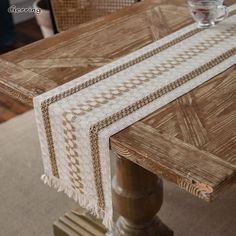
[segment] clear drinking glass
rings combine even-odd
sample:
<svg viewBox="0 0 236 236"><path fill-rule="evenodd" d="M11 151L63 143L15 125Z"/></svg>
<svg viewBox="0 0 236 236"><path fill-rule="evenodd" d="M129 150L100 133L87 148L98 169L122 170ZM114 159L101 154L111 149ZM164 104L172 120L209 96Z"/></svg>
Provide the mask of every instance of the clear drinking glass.
<svg viewBox="0 0 236 236"><path fill-rule="evenodd" d="M198 27L201 28L207 28L213 26L218 22L221 21L226 18L228 14L228 10L227 9L223 4L223 0L188 0L188 3L189 9L194 20L198 23Z"/></svg>

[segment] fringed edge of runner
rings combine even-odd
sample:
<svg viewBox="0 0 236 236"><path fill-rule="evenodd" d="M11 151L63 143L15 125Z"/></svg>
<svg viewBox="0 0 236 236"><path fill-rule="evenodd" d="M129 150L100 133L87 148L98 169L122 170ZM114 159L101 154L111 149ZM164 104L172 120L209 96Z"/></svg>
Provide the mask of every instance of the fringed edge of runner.
<svg viewBox="0 0 236 236"><path fill-rule="evenodd" d="M44 175L41 176L41 180L46 184L51 187L52 187L58 191L56 192L63 192L70 198L74 199L75 203L76 202L82 207L88 210L91 214L100 219L102 219L102 223L108 230L112 230L113 226L113 216L112 211L105 211L97 206L97 202L92 202L84 196L79 193L75 190L70 187L69 187L60 180L57 178L53 176L48 176L44 174Z"/></svg>

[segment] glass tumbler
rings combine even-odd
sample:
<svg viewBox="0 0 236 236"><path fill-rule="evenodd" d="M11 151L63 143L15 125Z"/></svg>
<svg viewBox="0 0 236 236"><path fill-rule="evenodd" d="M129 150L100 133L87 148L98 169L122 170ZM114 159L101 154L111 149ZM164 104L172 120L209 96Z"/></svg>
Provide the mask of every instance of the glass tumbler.
<svg viewBox="0 0 236 236"><path fill-rule="evenodd" d="M197 23L198 24L198 28L207 28L213 26L218 22L221 21L227 17L228 13L227 6L226 8L223 4L223 0L188 0L188 6L191 14L193 18Z"/></svg>

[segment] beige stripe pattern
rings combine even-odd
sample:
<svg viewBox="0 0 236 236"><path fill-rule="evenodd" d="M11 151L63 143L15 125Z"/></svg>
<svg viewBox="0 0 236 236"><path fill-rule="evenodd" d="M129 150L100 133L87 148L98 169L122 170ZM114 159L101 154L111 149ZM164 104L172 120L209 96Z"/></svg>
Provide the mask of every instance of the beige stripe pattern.
<svg viewBox="0 0 236 236"><path fill-rule="evenodd" d="M145 53L144 55L137 58L131 61L111 70L92 79L77 87L67 90L60 94L51 97L46 100L41 104L41 109L43 114L44 123L49 151L53 174L54 176L59 178L56 161L54 147L53 140L51 132L51 127L49 117L49 107L50 105L63 99L88 87L97 83L102 80L106 79L115 74L136 64L143 60L144 60L170 47L190 37L200 31L199 29L195 29L183 35L178 38L173 40L158 48L150 52Z"/></svg>

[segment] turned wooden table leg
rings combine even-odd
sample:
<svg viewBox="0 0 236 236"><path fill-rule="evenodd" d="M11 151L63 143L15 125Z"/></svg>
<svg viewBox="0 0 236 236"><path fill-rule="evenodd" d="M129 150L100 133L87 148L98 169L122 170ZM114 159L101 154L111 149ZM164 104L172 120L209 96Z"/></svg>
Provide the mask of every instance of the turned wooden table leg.
<svg viewBox="0 0 236 236"><path fill-rule="evenodd" d="M118 236L169 236L174 235L172 231L160 221L156 214L160 210L163 199L163 185L162 180L155 175L134 163L120 156L116 155L116 160L115 175L112 182L113 194L113 203L114 211L120 215L116 223L114 231L111 235Z"/></svg>

